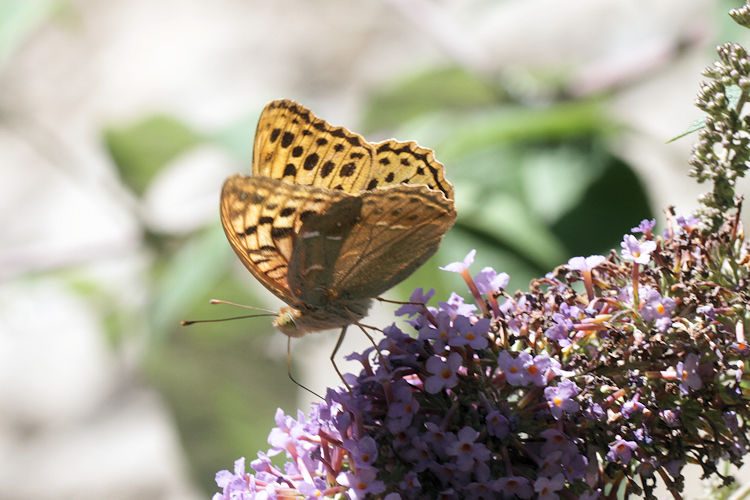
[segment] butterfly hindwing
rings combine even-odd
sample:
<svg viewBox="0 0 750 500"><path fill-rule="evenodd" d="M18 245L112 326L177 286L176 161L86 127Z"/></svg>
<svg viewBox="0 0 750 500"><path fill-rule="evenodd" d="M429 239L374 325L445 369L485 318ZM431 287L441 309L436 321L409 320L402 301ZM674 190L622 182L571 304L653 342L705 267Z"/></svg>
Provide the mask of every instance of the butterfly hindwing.
<svg viewBox="0 0 750 500"><path fill-rule="evenodd" d="M332 204L325 213L311 218L303 224L290 265L290 282L293 289L307 290L318 289L302 300L308 300L319 295L321 290L327 291L332 300L339 299L344 301L375 297L404 279L425 262L438 248L443 235L453 224L456 214L452 201L446 199L440 191L431 190L424 186L394 186L390 188L365 192L358 196Z"/></svg>
<svg viewBox="0 0 750 500"><path fill-rule="evenodd" d="M323 307L335 300L338 293L336 286L336 273L339 268L343 245L359 230L358 224L361 220L362 198L355 196L342 196L340 199L329 205L325 211L311 216L302 224L290 262L288 278L291 290L300 301L315 307Z"/></svg>
<svg viewBox="0 0 750 500"><path fill-rule="evenodd" d="M257 126L254 146L253 175L264 176L304 185L311 185L349 192L357 192L365 188L370 175L373 153L373 147L360 136L342 127L335 127L318 118L306 108L290 100L276 100L265 106Z"/></svg>
<svg viewBox="0 0 750 500"><path fill-rule="evenodd" d="M367 192L362 194L363 205L357 230L346 241L335 273L337 286L342 294L353 298L374 297L383 293L410 275L437 251L443 236L454 223L456 214L453 201L445 198L442 192L429 189L424 186L412 186L402 185L386 189Z"/></svg>

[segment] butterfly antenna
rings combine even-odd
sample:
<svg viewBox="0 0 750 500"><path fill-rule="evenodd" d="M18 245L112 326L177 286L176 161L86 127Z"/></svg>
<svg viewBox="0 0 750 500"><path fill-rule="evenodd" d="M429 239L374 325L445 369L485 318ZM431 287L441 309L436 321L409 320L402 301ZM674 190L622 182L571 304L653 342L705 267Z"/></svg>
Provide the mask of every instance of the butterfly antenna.
<svg viewBox="0 0 750 500"><path fill-rule="evenodd" d="M181 326L187 326L198 323L208 323L228 321L234 320L260 317L275 316L275 314L256 314L252 315L246 315L224 318L213 319L203 320L185 320L181 321Z"/></svg>
<svg viewBox="0 0 750 500"><path fill-rule="evenodd" d="M218 304L223 304L248 309L255 310L276 315L274 311L262 308L246 305L236 303L224 300L218 299L212 299L208 302L213 305Z"/></svg>
<svg viewBox="0 0 750 500"><path fill-rule="evenodd" d="M205 320L192 320L181 321L181 326L188 326L197 323L205 323L227 321L259 317L277 316L275 315L277 314L270 310L246 305L239 304L219 299L211 299L208 303L213 305L218 304L222 304L234 306L246 309L255 310L263 312L265 314L247 315L224 318Z"/></svg>
<svg viewBox="0 0 750 500"><path fill-rule="evenodd" d="M211 304L225 304L247 309L255 310L263 312L264 314L247 315L224 318L205 320L192 320L181 321L181 326L188 326L197 323L206 323L227 321L259 317L275 316L277 315L273 311L261 308L239 304L219 299L212 299L208 302Z"/></svg>
<svg viewBox="0 0 750 500"><path fill-rule="evenodd" d="M293 377L291 370L291 357L290 353L291 349L291 337L287 337L288 342L287 343L287 361L288 377L294 384L303 389L322 400L325 400L322 396L300 383Z"/></svg>

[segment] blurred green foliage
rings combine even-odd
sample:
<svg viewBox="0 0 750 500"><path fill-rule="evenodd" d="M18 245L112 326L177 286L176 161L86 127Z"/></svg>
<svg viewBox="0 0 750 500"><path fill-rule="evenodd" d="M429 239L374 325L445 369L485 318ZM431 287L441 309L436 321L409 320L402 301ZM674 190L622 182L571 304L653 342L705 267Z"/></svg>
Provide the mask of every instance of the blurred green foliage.
<svg viewBox="0 0 750 500"><path fill-rule="evenodd" d="M261 305L261 299L251 297L246 287L253 279L238 264L218 222L218 192L216 223L185 237L155 232L145 226L146 242L153 257L148 290L151 297L146 317L148 339L143 368L151 383L158 388L172 409L197 482L208 492L214 489L214 472L229 467L235 458L254 453L247 450L265 450L269 423L279 406L290 412L295 408L296 388L288 379L286 359L267 355L271 334L270 321L233 321L225 323L203 323L188 327L179 326L180 320L238 316L248 311L227 306L210 306L209 299L220 298ZM178 118L164 114L155 114L132 123L104 129L104 141L123 181L135 194L142 195L157 174L172 161L199 145L214 144L238 158L250 156L247 151L251 142L247 123L234 124L225 130L209 133L198 132ZM133 322L116 322L124 327ZM246 139L240 141L240 127Z"/></svg>
<svg viewBox="0 0 750 500"><path fill-rule="evenodd" d="M364 112L366 125L378 124L378 134L389 133L401 140L417 139L420 143L434 149L439 160L446 165L447 176L455 185L458 220L438 255L441 263L460 259L470 248L478 248L476 271L487 265L511 275L510 291L526 288L530 279L540 276L575 255L605 252L616 246L622 235L644 218L652 217L644 187L633 170L608 148L610 139L618 133L619 125L606 114L604 96L582 100L558 100L534 107L524 104L525 98L502 89L497 82L485 83L486 77L471 74L456 68L441 68L408 77L377 95ZM417 281L411 278L399 289L404 293ZM419 92L415 88L415 82L431 82ZM439 287L438 297L446 297L450 289ZM457 285L456 279L450 279L454 289Z"/></svg>
<svg viewBox="0 0 750 500"><path fill-rule="evenodd" d="M156 114L132 124L106 129L104 135L106 146L125 184L140 196L154 177L166 164L191 148L202 142L202 136L178 119L167 115Z"/></svg>
<svg viewBox="0 0 750 500"><path fill-rule="evenodd" d="M255 451L267 449L266 440L276 408L281 407L288 411L295 409L296 389L288 379L285 358L268 354L271 337L277 335L263 319L199 324L188 327L178 327L177 318L189 315L187 319L237 316L249 312L225 306L208 305L209 299L219 297L248 299L248 290L230 274L237 268L231 260L234 256L215 247L217 232L210 230L200 235L201 243L175 258L179 263L162 274L163 280L155 293L154 310L155 324L163 323L162 330L153 329L161 339L150 351L144 366L151 381L161 392L171 407L197 482L207 492L215 490L214 475L216 471L231 467L233 460L241 456L255 457ZM212 277L191 268L191 262L197 267L206 267L198 261L204 258L215 265ZM171 285L187 287L181 290L173 290ZM186 279L176 276L180 274L193 275Z"/></svg>
<svg viewBox="0 0 750 500"><path fill-rule="evenodd" d="M611 151L608 144L620 127L608 117L600 99L551 101L532 106L503 88L502 81L491 81L453 67L432 69L410 76L371 97L362 118L368 136L393 135L402 140L415 140L436 150L436 157L446 165L447 177L454 183L459 217L436 256L388 295L405 300L415 287L436 288L436 300L446 300L452 290L468 296L460 277L452 273L437 272L437 267L462 258L472 247L478 250L474 273L489 265L512 276L509 291L527 288L529 280L543 275L572 256L603 252L616 246L622 235L644 218L651 217L644 188L632 169ZM271 331L268 320L202 324L187 328L176 327L179 320L242 314L242 310L226 313L228 306L207 306L208 298L222 298L258 305L261 298L252 298L246 286L254 279L240 267L221 231L217 216L216 223L187 237L150 233L147 241L154 256L152 275L149 348L144 367L152 382L160 389L173 410L196 477L207 491L213 491L213 474L240 456L254 457L255 451L267 449L265 441L275 408L294 409L294 387L287 378L285 360L266 356ZM104 133L105 142L123 181L134 193L142 194L154 177L166 164L200 144L211 144L237 159L238 171L249 172L256 112L246 118L215 131L198 131L178 118L159 113L128 125L109 128Z"/></svg>
<svg viewBox="0 0 750 500"><path fill-rule="evenodd" d="M437 68L429 68L422 72L411 75L396 84L391 88L374 93L370 98L362 120L362 132L372 132L390 128L432 112L444 112L450 110L478 109L484 106L491 106L504 99L505 93L500 86L494 86L488 82L456 67L441 67Z"/></svg>

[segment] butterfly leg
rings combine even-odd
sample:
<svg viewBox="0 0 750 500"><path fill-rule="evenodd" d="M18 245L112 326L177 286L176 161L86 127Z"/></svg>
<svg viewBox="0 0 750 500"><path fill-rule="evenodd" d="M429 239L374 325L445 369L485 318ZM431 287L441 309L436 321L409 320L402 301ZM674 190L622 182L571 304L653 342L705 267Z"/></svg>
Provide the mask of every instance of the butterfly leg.
<svg viewBox="0 0 750 500"><path fill-rule="evenodd" d="M287 361L288 377L294 384L303 389L322 400L325 400L322 396L300 383L293 377L291 370L291 357L290 353L291 341L291 337L288 337L287 350Z"/></svg>
<svg viewBox="0 0 750 500"><path fill-rule="evenodd" d="M340 347L343 342L347 328L345 325L342 329L336 344L330 357L330 360L336 372L341 380L344 384L348 391L351 392L351 388L348 384L344 378L337 365L335 361L335 357Z"/></svg>
<svg viewBox="0 0 750 500"><path fill-rule="evenodd" d="M427 308L426 303L421 302L405 301L401 301L391 300L380 297L374 298L380 302L395 304L398 305L416 305L421 307L426 315L427 319L433 324L437 324L435 317L431 314Z"/></svg>
<svg viewBox="0 0 750 500"><path fill-rule="evenodd" d="M387 362L387 358L384 357L380 350L378 346L375 342L373 338L366 330L367 327L373 330L378 331L382 333L382 330L376 327L371 326L362 324L357 322L356 324L372 344L376 351L382 365L389 369L391 369Z"/></svg>
<svg viewBox="0 0 750 500"><path fill-rule="evenodd" d="M381 302L399 305L417 305L426 306L424 303L420 302L405 301L401 301L386 299L382 297L375 297L375 300Z"/></svg>

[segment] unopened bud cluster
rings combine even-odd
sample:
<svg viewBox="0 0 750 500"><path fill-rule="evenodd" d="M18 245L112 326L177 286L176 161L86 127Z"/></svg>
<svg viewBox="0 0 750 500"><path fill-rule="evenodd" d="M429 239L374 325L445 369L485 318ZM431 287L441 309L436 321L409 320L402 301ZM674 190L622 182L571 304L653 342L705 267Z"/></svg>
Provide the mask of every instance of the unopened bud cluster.
<svg viewBox="0 0 750 500"><path fill-rule="evenodd" d="M702 213L705 217L704 223L707 228L716 229L721 222L722 214L736 203L734 196L736 180L746 172L750 158L750 117L745 106L750 96L750 61L744 48L734 43L727 43L717 48L719 60L703 72L710 80L703 83L695 104L706 113L704 124L693 150L690 174L700 182L709 181L713 183L712 191L702 196L700 200L703 206ZM749 15L747 6L735 11L735 18L746 19Z"/></svg>

